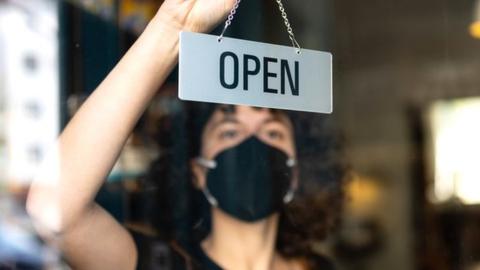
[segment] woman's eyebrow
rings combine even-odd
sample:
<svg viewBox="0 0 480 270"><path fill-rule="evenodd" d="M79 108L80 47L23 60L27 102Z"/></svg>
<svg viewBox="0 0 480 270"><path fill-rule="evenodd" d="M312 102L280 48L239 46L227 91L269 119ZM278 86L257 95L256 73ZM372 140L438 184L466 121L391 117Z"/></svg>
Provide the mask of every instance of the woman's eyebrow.
<svg viewBox="0 0 480 270"><path fill-rule="evenodd" d="M264 125L272 123L278 123L288 128L291 128L290 124L284 120L278 117L271 117L273 118L269 118L263 121L262 125Z"/></svg>
<svg viewBox="0 0 480 270"><path fill-rule="evenodd" d="M229 123L232 124L239 124L240 122L236 119L233 117L229 115L226 115L224 118L219 121L213 123L210 129L210 130L214 130L215 129L219 126L223 124Z"/></svg>

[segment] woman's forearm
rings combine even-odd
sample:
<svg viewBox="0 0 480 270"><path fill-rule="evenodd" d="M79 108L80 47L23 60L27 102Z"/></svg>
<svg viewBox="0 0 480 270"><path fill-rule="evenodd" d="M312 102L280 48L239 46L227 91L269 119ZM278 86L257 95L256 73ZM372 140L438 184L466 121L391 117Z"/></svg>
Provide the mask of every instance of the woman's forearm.
<svg viewBox="0 0 480 270"><path fill-rule="evenodd" d="M178 28L163 22L157 15L150 23L144 32L116 66L82 106L69 123L58 140L57 151L53 151L45 163L44 169L35 180L31 187L27 204L30 214L41 224L54 232L62 232L88 211L92 204L95 195L114 164L126 140L151 99L177 62L178 56Z"/></svg>

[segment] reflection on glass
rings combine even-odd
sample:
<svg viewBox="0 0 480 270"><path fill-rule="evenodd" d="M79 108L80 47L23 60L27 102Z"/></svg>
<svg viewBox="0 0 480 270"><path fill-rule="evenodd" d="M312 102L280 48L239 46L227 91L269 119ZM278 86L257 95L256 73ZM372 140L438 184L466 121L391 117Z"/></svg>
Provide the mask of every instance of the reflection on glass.
<svg viewBox="0 0 480 270"><path fill-rule="evenodd" d="M476 0L474 8L474 18L472 23L470 26L470 34L475 38L480 39L480 1L478 0Z"/></svg>
<svg viewBox="0 0 480 270"><path fill-rule="evenodd" d="M480 125L477 124L480 117L480 98L470 98L451 101L443 101L435 103L431 108L429 112L429 118L431 123L434 153L434 199L439 202L443 202L453 199L457 199L466 204L476 204L480 203L480 172L478 162L478 154L480 151Z"/></svg>
<svg viewBox="0 0 480 270"><path fill-rule="evenodd" d="M23 204L24 194L36 172L40 162L46 151L55 140L60 129L59 112L60 89L59 84L58 18L57 1L0 1L0 269L62 269L59 255L55 250L40 242L27 215ZM58 171L55 167L51 172Z"/></svg>
<svg viewBox="0 0 480 270"><path fill-rule="evenodd" d="M6 166L6 177L7 181L29 183L36 171L40 161L49 146L56 138L60 130L59 115L59 93L58 42L57 34L58 24L56 20L57 8L55 4L50 2L39 1L24 6L20 3L0 5L0 57L2 61L2 71L3 82L0 86L5 98L5 110L3 114L5 126Z"/></svg>

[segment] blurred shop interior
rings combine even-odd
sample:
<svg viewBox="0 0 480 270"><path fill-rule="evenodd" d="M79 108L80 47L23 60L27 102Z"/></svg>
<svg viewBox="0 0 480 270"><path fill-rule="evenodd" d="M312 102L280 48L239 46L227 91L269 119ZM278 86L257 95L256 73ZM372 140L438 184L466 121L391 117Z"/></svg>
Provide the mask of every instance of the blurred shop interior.
<svg viewBox="0 0 480 270"><path fill-rule="evenodd" d="M415 0L393 1L303 0L284 2L297 37L303 48L330 51L334 56L334 113L328 118L333 130L341 134L345 156L351 169L351 178L345 186L346 198L340 226L321 246L322 251L332 257L339 269L352 270L414 270L480 270L480 154L480 0ZM0 0L0 266L35 267L65 267L56 251L40 242L34 233L23 206L28 187L42 159L64 125L135 40L155 13L163 0L77 0L65 1L43 0ZM138 124L97 198L98 202L130 229L153 233L146 223L144 179L151 163L162 153L162 136L173 124L169 116L182 109L181 101L177 97L177 75L174 71ZM291 44L274 0L244 0L227 36L285 45Z"/></svg>

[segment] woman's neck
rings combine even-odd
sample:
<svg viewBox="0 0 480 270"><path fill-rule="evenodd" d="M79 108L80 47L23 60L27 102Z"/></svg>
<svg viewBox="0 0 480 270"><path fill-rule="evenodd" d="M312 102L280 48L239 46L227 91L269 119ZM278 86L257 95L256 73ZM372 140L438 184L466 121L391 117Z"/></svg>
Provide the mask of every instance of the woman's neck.
<svg viewBox="0 0 480 270"><path fill-rule="evenodd" d="M213 209L212 214L212 227L211 234L202 242L202 247L207 254L211 258L223 268L231 270L263 270L272 269L275 257L275 242L277 233L278 221L278 214L274 214L260 221L253 223L248 223L235 219L218 209Z"/></svg>

